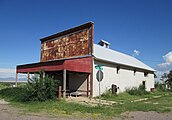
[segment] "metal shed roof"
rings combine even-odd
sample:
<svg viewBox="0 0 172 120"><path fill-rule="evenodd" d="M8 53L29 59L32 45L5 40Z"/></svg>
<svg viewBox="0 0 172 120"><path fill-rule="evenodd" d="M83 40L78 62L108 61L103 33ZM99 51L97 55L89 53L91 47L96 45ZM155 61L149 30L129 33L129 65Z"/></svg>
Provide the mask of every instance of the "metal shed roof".
<svg viewBox="0 0 172 120"><path fill-rule="evenodd" d="M133 57L119 52L108 48L105 48L99 45L95 44L94 45L94 50L93 54L95 58L109 62L113 62L114 63L123 65L128 66L129 66L142 69L150 71L156 71L150 67L137 59Z"/></svg>

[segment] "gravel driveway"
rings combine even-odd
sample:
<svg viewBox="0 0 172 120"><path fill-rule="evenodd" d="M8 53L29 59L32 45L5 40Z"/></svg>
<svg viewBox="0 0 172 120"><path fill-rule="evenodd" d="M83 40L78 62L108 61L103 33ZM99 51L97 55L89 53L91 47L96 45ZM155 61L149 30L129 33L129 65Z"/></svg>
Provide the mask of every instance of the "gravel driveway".
<svg viewBox="0 0 172 120"><path fill-rule="evenodd" d="M136 111L137 112L133 112L125 113L125 117L127 117L124 119L129 120L172 120L172 113L159 113L152 111L148 112Z"/></svg>
<svg viewBox="0 0 172 120"><path fill-rule="evenodd" d="M74 120L78 120L76 119L80 120L81 118L71 117L62 118L61 116L60 118L58 117L54 118L45 116L43 115L32 115L26 114L28 115L21 114L21 110L20 110L16 108L12 107L9 105L3 102L0 102L0 120L68 120L66 119ZM131 112L127 113L127 112L122 115L126 117L122 119L123 118L113 118L113 120L172 120L172 113L164 113L148 112L142 112L139 111L135 112ZM82 119L83 120L89 120L92 118L82 118Z"/></svg>

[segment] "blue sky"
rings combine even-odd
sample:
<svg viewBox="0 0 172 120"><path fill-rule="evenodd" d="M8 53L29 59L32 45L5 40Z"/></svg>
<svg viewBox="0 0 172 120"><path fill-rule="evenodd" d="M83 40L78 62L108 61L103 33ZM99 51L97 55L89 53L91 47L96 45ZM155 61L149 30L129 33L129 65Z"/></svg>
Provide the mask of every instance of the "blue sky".
<svg viewBox="0 0 172 120"><path fill-rule="evenodd" d="M39 39L46 36L53 34L78 25L91 21L95 22L95 35L94 42L97 43L101 39L106 40L111 43L111 48L118 51L131 55L132 55L134 50L138 50L141 54L134 56L150 66L160 71L167 71L172 69L172 6L172 0L100 0L37 0L0 0L0 42L1 40L0 49L0 72L4 69L15 69L16 65L21 64L36 62L40 61L40 43Z"/></svg>

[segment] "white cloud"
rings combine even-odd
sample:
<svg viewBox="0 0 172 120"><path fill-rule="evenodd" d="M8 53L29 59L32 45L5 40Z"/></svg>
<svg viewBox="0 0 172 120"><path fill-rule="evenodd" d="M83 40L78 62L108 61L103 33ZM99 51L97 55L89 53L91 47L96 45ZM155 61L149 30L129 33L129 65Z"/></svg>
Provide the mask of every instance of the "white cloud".
<svg viewBox="0 0 172 120"><path fill-rule="evenodd" d="M172 63L172 51L167 54L163 56L164 59L166 63Z"/></svg>
<svg viewBox="0 0 172 120"><path fill-rule="evenodd" d="M165 62L157 65L156 70L166 73L164 72L170 72L168 71L172 70L172 51L163 56L163 58Z"/></svg>
<svg viewBox="0 0 172 120"><path fill-rule="evenodd" d="M132 51L134 52L132 56L134 57L135 56L140 54L140 51L136 50Z"/></svg>

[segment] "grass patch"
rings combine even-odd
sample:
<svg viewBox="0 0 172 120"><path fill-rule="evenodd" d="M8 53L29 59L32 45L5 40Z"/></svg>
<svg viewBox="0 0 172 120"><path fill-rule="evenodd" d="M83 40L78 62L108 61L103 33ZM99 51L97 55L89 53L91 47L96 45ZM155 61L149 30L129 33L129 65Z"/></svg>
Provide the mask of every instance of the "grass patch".
<svg viewBox="0 0 172 120"><path fill-rule="evenodd" d="M172 93L170 92L163 92L155 91L148 94L139 96L137 95L130 95L130 94L125 92L123 93L117 94L119 95L114 95L102 96L102 99L111 101L115 101L117 102L116 107L117 107L124 110L122 111L148 111L165 112L172 112Z"/></svg>
<svg viewBox="0 0 172 120"><path fill-rule="evenodd" d="M6 100L6 101L13 102L22 102L24 99L25 94L26 96L26 89L21 87L12 87L14 88L10 87L9 88L5 88L0 90L0 98L2 98Z"/></svg>
<svg viewBox="0 0 172 120"><path fill-rule="evenodd" d="M75 103L69 103L64 100L58 101L53 101L53 100L42 102L34 101L24 102L24 100L23 99L26 94L26 90L24 88L20 87L17 87L13 88L7 88L0 90L0 98L2 98L9 102L10 102L10 104L23 110L23 114L28 113L41 113L54 116L60 115L64 116L68 115L77 116L83 116L84 113L85 117L92 116L90 117L108 116L114 116L118 115L124 111L120 111L122 110L115 107L97 106L93 106L83 105Z"/></svg>
<svg viewBox="0 0 172 120"><path fill-rule="evenodd" d="M3 84L0 84L0 90L5 88L7 87Z"/></svg>
<svg viewBox="0 0 172 120"><path fill-rule="evenodd" d="M51 116L56 117L54 116L67 117L77 117L88 118L86 117L95 118L103 118L119 116L121 113L126 112L116 107L97 106L91 106L74 103L69 103L63 100L58 102L57 101L53 101L37 102L36 101L21 103L23 102L12 102L11 105L19 108L22 109L22 113L20 114L31 114L42 115Z"/></svg>
<svg viewBox="0 0 172 120"><path fill-rule="evenodd" d="M141 85L138 87L127 88L126 91L128 93L131 95L141 95L139 96L144 95L151 93L145 90L145 86L143 85Z"/></svg>
<svg viewBox="0 0 172 120"><path fill-rule="evenodd" d="M16 84L14 82L10 82L4 83L6 82L0 82L0 90L3 89L7 88L11 88L14 87L12 86ZM26 84L27 83L18 83L18 87L24 87Z"/></svg>
<svg viewBox="0 0 172 120"><path fill-rule="evenodd" d="M49 115L56 116L62 115L63 116L69 115L76 116L83 116L83 114L87 116L84 117L90 116L93 117L108 116L118 116L122 113L128 111L143 111L148 112L146 111L166 112L172 112L172 102L172 94L170 93L165 93L155 92L148 95L142 96L134 96L130 95L127 93L123 93L116 96L114 96L105 100L112 100L117 102L118 103L111 106L95 106L97 107L83 105L75 103L67 103L67 102L63 100L59 102L55 101L37 102L13 102L13 105L22 108L27 114L27 112L36 113L45 113ZM132 101L140 99L142 99L143 98L148 98L148 100L136 102L130 102ZM158 96L161 95L161 97L155 98L154 97L154 96ZM154 103L159 103L157 104Z"/></svg>
<svg viewBox="0 0 172 120"><path fill-rule="evenodd" d="M0 98L2 98L10 102L10 104L23 110L23 114L27 113L38 114L52 116L68 116L85 117L100 118L109 116L111 117L118 116L122 113L126 112L127 111L146 111L167 112L172 112L172 93L170 92L162 92L156 91L149 94L139 96L137 95L131 95L125 92L126 93L121 93L117 95L113 95L109 93L102 96L102 99L118 102L117 103L112 105L113 106L93 106L83 105L76 103L69 103L63 100L59 101L60 102L55 101L51 101L39 102L38 101L24 102L22 101L23 97L26 93L25 88L24 90L21 86L16 88L7 88L0 90ZM139 99L143 99L145 98L149 98L143 101L131 102Z"/></svg>
<svg viewBox="0 0 172 120"><path fill-rule="evenodd" d="M8 82L10 83L0 82L0 90L3 89L10 87L13 87L11 86L15 83L12 83Z"/></svg>
<svg viewBox="0 0 172 120"><path fill-rule="evenodd" d="M141 96L136 96L132 95L134 96L127 94L129 93L124 92L117 95L114 95L110 93L108 93L109 95L104 94L103 96L102 94L102 99L107 100L119 102L124 102L131 101L137 99L141 98L139 97Z"/></svg>

